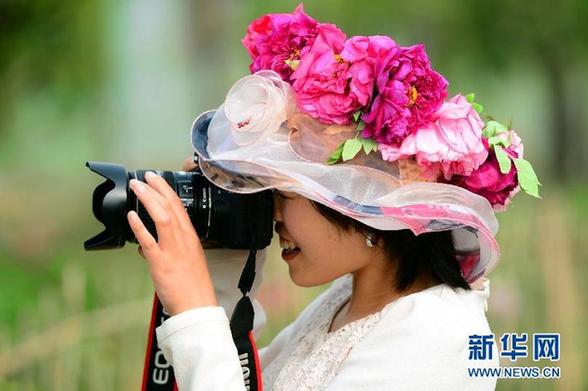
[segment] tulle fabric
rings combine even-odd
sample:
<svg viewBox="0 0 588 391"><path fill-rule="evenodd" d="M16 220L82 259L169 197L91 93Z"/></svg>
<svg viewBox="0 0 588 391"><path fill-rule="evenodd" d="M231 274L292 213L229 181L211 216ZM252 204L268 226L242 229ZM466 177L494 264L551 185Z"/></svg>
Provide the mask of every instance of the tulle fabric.
<svg viewBox="0 0 588 391"><path fill-rule="evenodd" d="M229 111L225 102L215 113L206 132L192 130L192 144L199 157L200 167L204 175L219 187L236 193L253 193L268 189L292 191L329 207L379 230L394 230L409 229L415 234L448 230L452 231L463 275L468 282L473 282L494 268L499 258L499 248L494 237L498 230L498 224L491 206L486 199L467 190L453 185L431 182L414 171L416 164L407 172L405 161L385 162L375 152L365 155L362 150L354 159L331 165L325 163L328 157L343 140L354 136L355 130L351 127L324 124L302 113L293 111L294 101L270 107L259 105L252 110L248 101L272 101L252 92L260 88L256 79L247 80L251 75L236 83L226 100L232 105ZM287 83L280 84L273 81L267 94L294 99ZM248 121L253 129L248 136L235 136L235 120ZM239 105L235 104L233 93L239 95ZM237 112L240 104L244 113Z"/></svg>

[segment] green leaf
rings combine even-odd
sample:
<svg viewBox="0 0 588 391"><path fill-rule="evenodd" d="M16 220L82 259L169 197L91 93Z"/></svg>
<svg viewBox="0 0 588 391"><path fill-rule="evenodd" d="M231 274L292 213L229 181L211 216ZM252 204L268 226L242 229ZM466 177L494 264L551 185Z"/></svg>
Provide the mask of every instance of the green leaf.
<svg viewBox="0 0 588 391"><path fill-rule="evenodd" d="M496 134L495 126L495 122L493 121L488 121L482 131L483 136L489 139L495 136Z"/></svg>
<svg viewBox="0 0 588 391"><path fill-rule="evenodd" d="M495 136L499 133L505 132L509 129L504 125L496 121L492 120L487 122L483 130L483 135L487 138L489 138Z"/></svg>
<svg viewBox="0 0 588 391"><path fill-rule="evenodd" d="M482 113L483 111L483 106L480 104L473 102L472 101L472 106L478 113Z"/></svg>
<svg viewBox="0 0 588 391"><path fill-rule="evenodd" d="M465 96L466 100L471 104L474 102L475 98L475 93L470 93Z"/></svg>
<svg viewBox="0 0 588 391"><path fill-rule="evenodd" d="M353 116L354 122L358 122L359 118L360 117L362 113L361 110L357 110L357 111L353 113Z"/></svg>
<svg viewBox="0 0 588 391"><path fill-rule="evenodd" d="M517 172L519 184L524 191L530 195L537 198L541 198L538 192L538 186L541 185L530 163L524 159L520 158L513 159Z"/></svg>
<svg viewBox="0 0 588 391"><path fill-rule="evenodd" d="M504 147L509 147L511 144L512 143L508 140L506 140L501 137L497 136L493 136L493 137L488 138L488 142L491 146L495 146L500 145Z"/></svg>
<svg viewBox="0 0 588 391"><path fill-rule="evenodd" d="M345 143L343 147L342 156L343 160L346 161L351 159L360 151L362 147L362 143L356 138L352 138L354 139L349 139L345 141Z"/></svg>
<svg viewBox="0 0 588 391"><path fill-rule="evenodd" d="M341 157L343 149L344 143L341 143L338 147L329 157L327 161L327 164L333 164L337 162Z"/></svg>
<svg viewBox="0 0 588 391"><path fill-rule="evenodd" d="M364 121L360 120L358 124L357 129L358 131L362 131L364 129L366 125Z"/></svg>
<svg viewBox="0 0 588 391"><path fill-rule="evenodd" d="M495 145L494 147L494 151L499 164L500 170L501 173L507 175L510 171L512 166L510 158L500 145Z"/></svg>
<svg viewBox="0 0 588 391"><path fill-rule="evenodd" d="M375 140L371 139L363 138L359 138L364 150L364 152L367 156L371 151L376 151L377 149L377 143Z"/></svg>

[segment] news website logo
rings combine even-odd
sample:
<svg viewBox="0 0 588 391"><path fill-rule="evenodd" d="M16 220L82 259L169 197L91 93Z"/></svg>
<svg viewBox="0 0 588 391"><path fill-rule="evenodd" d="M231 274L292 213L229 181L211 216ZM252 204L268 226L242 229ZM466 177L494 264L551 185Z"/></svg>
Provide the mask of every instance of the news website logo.
<svg viewBox="0 0 588 391"><path fill-rule="evenodd" d="M485 361L492 362L495 342L495 334L469 335L468 347L469 351L469 360L477 366L468 368L469 377L521 378L530 379L561 378L561 368L549 366L540 367L536 366L507 366L503 367L489 366L479 366ZM542 360L556 362L560 360L560 333L534 333L531 340L527 333L504 333L499 340L500 344L499 358L508 358L512 363L521 358L529 358L529 345L531 345L533 361L537 362Z"/></svg>

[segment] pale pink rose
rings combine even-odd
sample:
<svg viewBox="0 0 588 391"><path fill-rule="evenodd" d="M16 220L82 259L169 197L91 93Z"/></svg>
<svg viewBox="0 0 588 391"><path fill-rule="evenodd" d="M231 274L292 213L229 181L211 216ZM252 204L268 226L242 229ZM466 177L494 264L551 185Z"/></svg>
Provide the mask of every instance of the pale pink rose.
<svg viewBox="0 0 588 391"><path fill-rule="evenodd" d="M224 105L224 112L231 126L233 141L240 146L254 143L260 138L277 131L282 123L296 110L296 100L291 86L282 80L278 74L272 71L260 71L252 75L247 76L237 81L228 93Z"/></svg>
<svg viewBox="0 0 588 391"><path fill-rule="evenodd" d="M407 157L414 156L419 164L430 172L441 172L447 181L454 175L469 175L483 163L488 156L488 152L482 141L482 133L483 123L478 114L462 95L457 95L442 105L431 122L416 131L405 138L399 147L390 146L383 144L378 145L384 160L391 161Z"/></svg>
<svg viewBox="0 0 588 391"><path fill-rule="evenodd" d="M249 70L254 73L260 70L272 70L278 73L284 80L288 81L293 71L293 66L310 47L316 36L318 23L304 12L302 4L299 4L292 14L267 14L253 21L248 27L247 32L242 42L252 58L252 62Z"/></svg>
<svg viewBox="0 0 588 391"><path fill-rule="evenodd" d="M523 158L524 147L521 139L518 135L514 130L507 130L509 131L498 133L497 136L501 139L507 141L510 143L509 147L505 148L505 151L512 157L516 157Z"/></svg>

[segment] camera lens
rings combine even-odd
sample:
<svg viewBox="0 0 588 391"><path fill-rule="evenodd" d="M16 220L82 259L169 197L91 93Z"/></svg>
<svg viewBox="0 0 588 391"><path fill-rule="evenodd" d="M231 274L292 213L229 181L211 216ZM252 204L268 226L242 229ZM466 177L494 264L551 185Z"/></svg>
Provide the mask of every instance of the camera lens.
<svg viewBox="0 0 588 391"><path fill-rule="evenodd" d="M92 209L96 218L105 225L105 230L84 243L86 250L109 249L123 247L126 241L137 243L126 217L128 211L135 210L151 234L157 239L156 227L144 206L138 200L129 187L129 179L136 179L144 182L144 176L147 171L151 171L164 178L181 200L202 243L205 248L263 249L269 245L273 232L273 194L271 190L250 194L237 194L222 189L209 182L200 171L188 172L180 171L134 170L127 172L123 166L111 163L95 162L87 162L86 165L93 171L107 179L105 182L97 186L93 194Z"/></svg>

